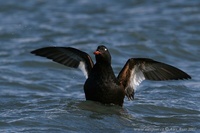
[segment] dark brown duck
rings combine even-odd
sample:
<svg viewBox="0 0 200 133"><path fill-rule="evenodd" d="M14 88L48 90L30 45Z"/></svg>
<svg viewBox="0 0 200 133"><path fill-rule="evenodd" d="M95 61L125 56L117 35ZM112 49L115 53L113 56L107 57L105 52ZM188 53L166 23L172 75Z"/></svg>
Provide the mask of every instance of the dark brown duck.
<svg viewBox="0 0 200 133"><path fill-rule="evenodd" d="M147 58L130 58L126 63L122 69L117 77L115 75L111 66L111 56L107 48L103 46L98 46L96 51L94 52L96 60L96 63L94 64L90 56L86 53L77 49L69 47L46 47L32 51L31 53L40 56L45 57L59 63L69 67L77 68L81 69L86 77L86 80L84 85L84 89L86 100L90 100L99 102L105 104L113 104L121 106L123 105L124 97L127 96L129 100L134 100L134 93L138 85L144 80L152 80L156 81L171 80L175 80L192 79L189 75L176 67Z"/></svg>

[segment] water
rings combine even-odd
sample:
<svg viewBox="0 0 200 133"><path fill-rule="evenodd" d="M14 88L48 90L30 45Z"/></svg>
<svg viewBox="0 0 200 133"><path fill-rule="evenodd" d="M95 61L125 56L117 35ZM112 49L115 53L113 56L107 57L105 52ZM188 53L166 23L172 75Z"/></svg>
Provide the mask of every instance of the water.
<svg viewBox="0 0 200 133"><path fill-rule="evenodd" d="M160 1L156 0L148 1L113 1L66 0L53 1L41 0L30 1L24 0L18 1L12 0L0 1L0 60L1 64L0 69L0 132L131 132L135 131L142 132L147 132L151 131L158 132L197 132L200 128L200 82L200 61L199 57L200 49L200 2L197 0L176 0ZM123 108L115 106L106 106L85 100L83 86L85 79L82 73L78 70L70 69L46 59L32 55L29 51L46 46L70 46L88 52L94 60L93 52L98 45L103 43L108 47L112 55L112 65L114 70L117 75L127 60L132 57L147 57L173 65L185 71L192 76L192 80L179 81L157 82L144 81L138 89L136 93L134 101L128 101L126 97Z"/></svg>

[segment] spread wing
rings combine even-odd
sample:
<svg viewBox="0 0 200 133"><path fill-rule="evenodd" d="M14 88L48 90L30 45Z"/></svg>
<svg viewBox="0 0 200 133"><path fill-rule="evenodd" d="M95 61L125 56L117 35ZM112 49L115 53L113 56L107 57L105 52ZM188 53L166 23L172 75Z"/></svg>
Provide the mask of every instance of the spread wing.
<svg viewBox="0 0 200 133"><path fill-rule="evenodd" d="M51 59L56 62L64 65L70 67L74 68L78 68L81 69L85 76L87 78L94 64L90 56L86 53L77 49L69 47L46 47L38 49L37 49L31 52L31 53L36 55L39 56L45 57L49 59Z"/></svg>
<svg viewBox="0 0 200 133"><path fill-rule="evenodd" d="M146 79L147 80L161 81L166 80L174 80L191 79L191 78L188 74L177 68L167 64L152 60L153 59L143 58L133 58L129 59L117 77L121 84L124 86L127 98L133 100L134 98L134 90L136 90L136 88L142 81Z"/></svg>

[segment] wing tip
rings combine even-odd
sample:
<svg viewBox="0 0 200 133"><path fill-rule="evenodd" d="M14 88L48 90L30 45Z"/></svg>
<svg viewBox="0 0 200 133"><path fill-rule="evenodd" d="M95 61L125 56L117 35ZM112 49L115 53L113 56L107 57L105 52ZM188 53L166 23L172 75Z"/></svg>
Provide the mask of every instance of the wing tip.
<svg viewBox="0 0 200 133"><path fill-rule="evenodd" d="M29 53L34 54L36 53L36 50L34 50Z"/></svg>
<svg viewBox="0 0 200 133"><path fill-rule="evenodd" d="M38 55L42 52L43 48L39 48L41 49L37 49L30 52L32 54Z"/></svg>
<svg viewBox="0 0 200 133"><path fill-rule="evenodd" d="M192 77L186 73L184 71L181 75L177 75L177 79L176 77L175 80L187 80L192 79ZM172 79L173 81L173 78Z"/></svg>

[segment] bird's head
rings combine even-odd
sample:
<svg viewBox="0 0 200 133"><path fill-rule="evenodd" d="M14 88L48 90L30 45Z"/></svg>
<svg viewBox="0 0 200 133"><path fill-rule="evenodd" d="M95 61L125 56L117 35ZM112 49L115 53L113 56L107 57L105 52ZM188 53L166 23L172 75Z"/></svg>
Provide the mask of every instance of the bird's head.
<svg viewBox="0 0 200 133"><path fill-rule="evenodd" d="M97 64L98 63L106 63L111 64L111 56L108 50L104 45L99 45L101 46L98 46L96 51L94 52Z"/></svg>

